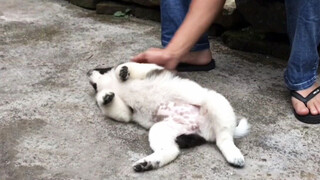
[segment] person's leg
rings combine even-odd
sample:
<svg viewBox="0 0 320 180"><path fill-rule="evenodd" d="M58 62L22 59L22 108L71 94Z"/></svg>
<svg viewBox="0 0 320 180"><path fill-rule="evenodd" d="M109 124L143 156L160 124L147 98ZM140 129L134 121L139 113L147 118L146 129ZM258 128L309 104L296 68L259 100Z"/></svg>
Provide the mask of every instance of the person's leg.
<svg viewBox="0 0 320 180"><path fill-rule="evenodd" d="M161 0L161 40L163 47L166 47L175 33L182 23L188 11L191 0ZM190 53L183 57L182 61L187 63L199 65L208 64L211 60L211 55L209 43L207 34L204 34L199 40L193 48Z"/></svg>
<svg viewBox="0 0 320 180"><path fill-rule="evenodd" d="M297 91L300 94L305 97L315 89L319 85L316 83L317 71L319 60L319 55L317 49L320 39L320 13L319 15L320 4L320 0L286 0L287 19L288 27L288 33L291 44L291 52L287 67L284 76L287 87L291 90ZM320 114L320 95L318 95L308 102L307 107L300 101L295 98L292 98L292 104L297 114L302 115L306 115L310 112L314 115Z"/></svg>

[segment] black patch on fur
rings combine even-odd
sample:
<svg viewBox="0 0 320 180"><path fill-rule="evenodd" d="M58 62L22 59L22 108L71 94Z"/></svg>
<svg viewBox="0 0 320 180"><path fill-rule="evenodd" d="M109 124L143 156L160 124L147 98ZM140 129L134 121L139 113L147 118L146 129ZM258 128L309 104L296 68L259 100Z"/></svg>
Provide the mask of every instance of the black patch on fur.
<svg viewBox="0 0 320 180"><path fill-rule="evenodd" d="M120 72L120 74L119 75L122 81L126 81L129 77L130 74L129 73L128 67L126 66L122 66Z"/></svg>
<svg viewBox="0 0 320 180"><path fill-rule="evenodd" d="M206 141L204 138L197 134L183 134L179 136L178 136L175 141L178 144L179 148L183 149L184 148L189 148L201 145L207 142Z"/></svg>
<svg viewBox="0 0 320 180"><path fill-rule="evenodd" d="M104 74L111 70L113 67L110 67L106 68L95 68L94 70L99 72L100 74Z"/></svg>
<svg viewBox="0 0 320 180"><path fill-rule="evenodd" d="M166 71L168 70L162 69L156 69L154 70L153 70L149 72L146 74L146 78L150 78L156 76L157 76Z"/></svg>
<svg viewBox="0 0 320 180"><path fill-rule="evenodd" d="M111 92L110 94L106 94L103 98L103 105L106 105L110 103L113 99L115 95L115 94Z"/></svg>
<svg viewBox="0 0 320 180"><path fill-rule="evenodd" d="M90 83L94 89L97 94L97 84L95 83L91 83L90 81Z"/></svg>
<svg viewBox="0 0 320 180"><path fill-rule="evenodd" d="M134 109L130 106L128 106L132 114L133 112L134 114Z"/></svg>
<svg viewBox="0 0 320 180"><path fill-rule="evenodd" d="M134 166L133 168L135 172L139 172L148 171L154 169L154 168L151 163L152 162L148 162L147 161L140 163Z"/></svg>
<svg viewBox="0 0 320 180"><path fill-rule="evenodd" d="M243 168L244 166L244 162L238 162L234 163L227 163L233 167L238 168Z"/></svg>

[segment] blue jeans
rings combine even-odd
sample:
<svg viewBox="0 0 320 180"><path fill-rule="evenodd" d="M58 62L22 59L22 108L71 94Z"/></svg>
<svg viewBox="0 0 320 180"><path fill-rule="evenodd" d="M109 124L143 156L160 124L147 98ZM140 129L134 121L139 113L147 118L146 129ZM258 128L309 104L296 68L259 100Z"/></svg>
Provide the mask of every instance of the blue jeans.
<svg viewBox="0 0 320 180"><path fill-rule="evenodd" d="M320 0L286 0L285 3L286 4L288 32L291 44L291 52L287 67L284 76L285 82L288 88L292 90L302 90L308 88L314 84L316 80L319 57L317 49L320 38L320 13L318 12L320 9ZM161 40L164 47L169 43L174 34L181 24L188 10L191 0L161 0L161 14L162 36ZM201 37L192 50L197 51L207 49L209 48L209 44L207 34L206 34Z"/></svg>
<svg viewBox="0 0 320 180"><path fill-rule="evenodd" d="M163 47L166 47L170 41L176 31L180 26L184 19L188 11L191 0L161 0L161 6L160 4L161 10L161 40ZM209 45L208 36L207 34L204 34L195 45L191 50L192 51L198 51L202 50L209 49Z"/></svg>
<svg viewBox="0 0 320 180"><path fill-rule="evenodd" d="M319 63L319 55L317 49L320 39L320 0L286 0L285 2L287 14L287 19L288 35L290 39L291 49L288 65L284 74L285 81L288 88L295 91L300 90L306 89L310 87L316 82L318 65Z"/></svg>

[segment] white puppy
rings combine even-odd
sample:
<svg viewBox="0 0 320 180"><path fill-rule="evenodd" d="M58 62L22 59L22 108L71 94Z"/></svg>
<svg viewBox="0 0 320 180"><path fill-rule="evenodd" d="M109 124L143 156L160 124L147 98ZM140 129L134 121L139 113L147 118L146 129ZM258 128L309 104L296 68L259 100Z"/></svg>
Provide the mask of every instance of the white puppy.
<svg viewBox="0 0 320 180"><path fill-rule="evenodd" d="M174 160L179 155L179 148L190 147L199 145L206 141L215 142L229 164L239 167L244 167L244 158L241 152L235 145L233 139L235 137L241 137L247 134L249 130L249 126L246 119L240 120L239 126L236 126L236 117L233 109L225 97L215 91L204 88L192 81L187 79L183 79L166 70L159 66L152 64L143 64L128 62L113 68L99 69L92 70L88 72L89 79L96 91L96 100L99 107L106 116L112 119L123 122L135 122L147 129L150 129L149 136L150 145L154 152L150 155L136 162L133 166L134 170L138 172L149 170L161 167Z"/></svg>

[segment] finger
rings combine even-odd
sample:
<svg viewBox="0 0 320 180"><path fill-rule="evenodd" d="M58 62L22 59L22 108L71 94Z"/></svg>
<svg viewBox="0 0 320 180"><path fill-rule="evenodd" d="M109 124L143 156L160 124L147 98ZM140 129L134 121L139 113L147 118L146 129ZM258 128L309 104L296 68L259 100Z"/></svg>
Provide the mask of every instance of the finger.
<svg viewBox="0 0 320 180"><path fill-rule="evenodd" d="M147 62L146 55L146 53L141 53L131 59L131 61L138 62L140 63Z"/></svg>
<svg viewBox="0 0 320 180"><path fill-rule="evenodd" d="M149 48L148 51L161 51L163 49L157 48Z"/></svg>

